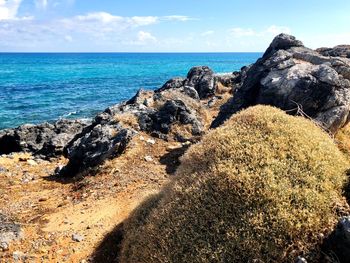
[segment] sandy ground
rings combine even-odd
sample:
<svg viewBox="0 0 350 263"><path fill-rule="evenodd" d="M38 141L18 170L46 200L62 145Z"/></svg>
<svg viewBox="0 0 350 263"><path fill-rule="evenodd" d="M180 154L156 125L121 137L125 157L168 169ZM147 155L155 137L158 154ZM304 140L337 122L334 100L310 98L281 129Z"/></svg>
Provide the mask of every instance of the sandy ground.
<svg viewBox="0 0 350 263"><path fill-rule="evenodd" d="M134 138L125 154L105 163L91 176L84 177L73 180L64 180L53 176L55 167L62 165L67 161L63 158L53 160L49 162L35 159L28 154L15 154L11 156L1 156L0 161L0 214L6 215L22 226L23 238L10 244L9 249L5 251L0 251L0 262L113 262L117 254L118 227L128 216L133 209L147 196L158 191L170 178L179 162L178 158L187 147L179 143L167 143L163 141L151 138L144 134L140 134ZM73 240L73 234L81 242Z"/></svg>

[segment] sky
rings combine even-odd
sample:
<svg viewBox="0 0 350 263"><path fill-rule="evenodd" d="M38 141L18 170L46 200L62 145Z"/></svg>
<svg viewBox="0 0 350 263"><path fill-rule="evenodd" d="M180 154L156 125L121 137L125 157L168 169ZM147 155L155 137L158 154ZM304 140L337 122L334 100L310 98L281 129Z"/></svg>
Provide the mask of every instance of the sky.
<svg viewBox="0 0 350 263"><path fill-rule="evenodd" d="M319 0L175 0L0 0L0 52L260 52L264 51L275 36L280 33L286 33L294 35L310 48L325 46L330 47L339 44L350 44L350 0L342 0L327 1Z"/></svg>

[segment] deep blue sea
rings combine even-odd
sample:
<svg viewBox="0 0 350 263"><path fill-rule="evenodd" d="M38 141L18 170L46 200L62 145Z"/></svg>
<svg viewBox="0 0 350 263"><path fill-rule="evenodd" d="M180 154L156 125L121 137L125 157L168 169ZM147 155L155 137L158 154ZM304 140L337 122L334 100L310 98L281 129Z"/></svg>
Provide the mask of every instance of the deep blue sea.
<svg viewBox="0 0 350 263"><path fill-rule="evenodd" d="M238 70L243 66L254 62L263 54L259 53L0 53L0 129L14 127L26 123L37 123L55 120L59 118L81 118L90 117L109 106L130 98L139 88L152 89L158 88L170 78L178 76L185 76L191 67L201 65L207 65L218 73L230 72Z"/></svg>

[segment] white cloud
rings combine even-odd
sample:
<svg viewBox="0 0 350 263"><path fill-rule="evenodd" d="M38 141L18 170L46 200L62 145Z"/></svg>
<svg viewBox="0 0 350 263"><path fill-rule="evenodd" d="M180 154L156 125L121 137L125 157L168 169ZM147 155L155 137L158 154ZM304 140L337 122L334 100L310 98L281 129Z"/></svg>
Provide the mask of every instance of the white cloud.
<svg viewBox="0 0 350 263"><path fill-rule="evenodd" d="M253 36L257 34L254 30L249 28L245 29L246 28L242 28L236 27L238 28L234 28L230 29L231 36L232 35L236 37L242 37L249 36Z"/></svg>
<svg viewBox="0 0 350 263"><path fill-rule="evenodd" d="M154 37L151 33L143 31L139 31L137 35L138 41L143 43L144 42L150 42L148 41L155 42L157 40L156 37Z"/></svg>
<svg viewBox="0 0 350 263"><path fill-rule="evenodd" d="M18 9L22 1L23 0L0 0L0 20L5 20L16 19L17 17L17 15Z"/></svg>
<svg viewBox="0 0 350 263"><path fill-rule="evenodd" d="M166 16L162 17L163 20L174 21L179 21L183 22L193 20L198 20L196 19L188 16L176 15L172 15L170 16Z"/></svg>
<svg viewBox="0 0 350 263"><path fill-rule="evenodd" d="M212 30L208 30L210 31L206 31L202 33L201 32L201 36L205 36L203 37L213 35L215 32Z"/></svg>
<svg viewBox="0 0 350 263"><path fill-rule="evenodd" d="M283 33L291 34L291 29L287 27L284 26L280 26L272 25L261 31L257 31L253 29L249 28L242 28L238 27L230 29L229 31L232 36L237 38L248 37L267 37L278 35L278 34Z"/></svg>

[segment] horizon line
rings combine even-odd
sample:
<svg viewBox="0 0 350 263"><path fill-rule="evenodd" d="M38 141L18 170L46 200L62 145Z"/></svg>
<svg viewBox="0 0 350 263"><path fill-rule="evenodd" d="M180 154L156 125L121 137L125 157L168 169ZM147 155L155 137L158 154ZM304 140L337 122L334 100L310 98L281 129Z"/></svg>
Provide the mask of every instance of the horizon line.
<svg viewBox="0 0 350 263"><path fill-rule="evenodd" d="M7 51L0 51L0 54L51 54L60 54L58 53L65 54L148 54L201 54L218 54L245 53L263 53L266 51L205 51L201 52L181 51L159 51L161 52L153 51L148 51L144 52L140 51L130 51L132 52L124 51L91 51L93 52L87 51Z"/></svg>

